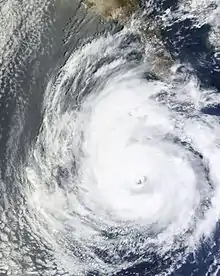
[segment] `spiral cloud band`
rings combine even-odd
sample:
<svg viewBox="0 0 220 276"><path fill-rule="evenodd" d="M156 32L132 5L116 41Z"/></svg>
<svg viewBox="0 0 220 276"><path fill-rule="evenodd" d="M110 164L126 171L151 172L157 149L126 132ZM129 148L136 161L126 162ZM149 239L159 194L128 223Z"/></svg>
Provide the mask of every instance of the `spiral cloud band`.
<svg viewBox="0 0 220 276"><path fill-rule="evenodd" d="M57 258L67 269L76 275L84 275L90 271L97 271L109 275L142 262L151 263L150 275L168 273L178 265L178 258L183 259L197 248L201 239L210 238L219 218L220 177L218 171L220 156L220 141L219 118L203 113L204 107L217 105L219 99L214 91L206 91L201 89L197 80L179 65L173 66L170 74L166 81L152 74L147 51L135 37L129 40L130 32L125 30L118 34L100 38L89 43L75 51L48 84L44 99L43 122L36 141L29 153L23 176L29 205L32 211L27 216L34 230L55 248ZM166 262L168 256L172 257L172 262ZM155 257L160 264L153 265Z"/></svg>

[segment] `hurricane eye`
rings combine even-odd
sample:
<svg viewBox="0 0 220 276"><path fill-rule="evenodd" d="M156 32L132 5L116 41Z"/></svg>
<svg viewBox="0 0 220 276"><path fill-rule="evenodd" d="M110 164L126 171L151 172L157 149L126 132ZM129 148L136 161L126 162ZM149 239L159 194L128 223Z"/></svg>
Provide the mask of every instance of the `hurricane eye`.
<svg viewBox="0 0 220 276"><path fill-rule="evenodd" d="M143 176L143 177L139 179L136 183L138 186L143 186L147 184L148 180L146 176Z"/></svg>
<svg viewBox="0 0 220 276"><path fill-rule="evenodd" d="M219 0L155 1L139 0L0 0L0 275L21 276L33 275L38 276L124 276L139 275L143 276L176 275L189 276L220 275L220 170L220 21L220 11Z"/></svg>

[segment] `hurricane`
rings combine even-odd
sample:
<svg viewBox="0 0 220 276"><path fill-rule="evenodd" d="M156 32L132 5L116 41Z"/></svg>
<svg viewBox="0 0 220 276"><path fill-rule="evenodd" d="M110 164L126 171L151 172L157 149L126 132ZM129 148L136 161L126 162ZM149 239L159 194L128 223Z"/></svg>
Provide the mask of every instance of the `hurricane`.
<svg viewBox="0 0 220 276"><path fill-rule="evenodd" d="M219 275L218 227L220 216L220 176L219 172L220 150L219 106L220 102L219 89L207 72L211 67L218 73L218 42L215 35L217 28L215 24L217 5L197 6L195 0L191 5L196 9L191 11L187 4L182 3L172 14L172 8L162 12L158 9L157 23L150 21L151 26L166 26L169 34L171 24L181 24L180 21L194 20L193 28L201 28L207 24L215 26L208 33L209 46L213 51L216 63L209 63L205 55L182 58L178 51L173 54L170 42L162 43L163 37L154 34L150 39L143 26L147 26L146 16L152 16L145 11L154 5L149 1L142 12L133 16L117 30L101 32L97 35L80 40L71 47L72 41L68 37L56 47L65 47L64 55L60 54L55 63L49 35L39 35L62 21L46 18L51 8L50 3L37 2L30 6L30 19L35 13L36 19L22 31L21 42L30 36L31 45L28 52L7 44L7 32L1 45L1 52L3 56L1 79L2 91L15 99L8 133L2 141L4 161L1 166L1 265L0 269L1 275L72 275L76 276L163 275ZM205 18L206 22L201 23L200 14L209 8L215 10L210 16ZM1 11L14 9L9 0L1 5ZM91 23L77 20L72 24L79 24L78 30ZM68 3L52 5L52 9L62 10ZM195 265L201 266L201 262L208 263L201 272ZM41 65L49 54L50 65ZM21 16L20 23L11 29L24 24L26 18ZM16 63L18 58L18 66L10 66L11 62ZM36 52L43 47L43 55ZM75 30L73 40L78 40ZM11 49L4 56L4 49ZM25 68L23 75L18 69ZM18 79L24 78L24 83Z"/></svg>

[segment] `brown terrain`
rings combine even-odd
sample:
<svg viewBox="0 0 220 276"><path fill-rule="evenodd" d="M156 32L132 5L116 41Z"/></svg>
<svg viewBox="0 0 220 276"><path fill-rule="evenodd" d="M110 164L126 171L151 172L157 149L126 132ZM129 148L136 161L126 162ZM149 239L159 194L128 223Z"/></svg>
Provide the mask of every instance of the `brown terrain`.
<svg viewBox="0 0 220 276"><path fill-rule="evenodd" d="M158 75L165 78L169 75L170 69L173 63L172 57L170 55L163 44L160 33L160 27L157 22L149 18L147 22L142 23L138 24L138 31L144 44L145 42L151 45L150 49L147 54L149 62L151 65L151 70ZM131 16L137 12L139 7L137 0L83 0L84 5L90 10L102 16L106 20L113 20L118 22L124 26L129 20Z"/></svg>
<svg viewBox="0 0 220 276"><path fill-rule="evenodd" d="M122 21L129 17L138 7L138 1L136 0L87 0L82 1L85 5L104 17L105 19L110 20L115 20Z"/></svg>

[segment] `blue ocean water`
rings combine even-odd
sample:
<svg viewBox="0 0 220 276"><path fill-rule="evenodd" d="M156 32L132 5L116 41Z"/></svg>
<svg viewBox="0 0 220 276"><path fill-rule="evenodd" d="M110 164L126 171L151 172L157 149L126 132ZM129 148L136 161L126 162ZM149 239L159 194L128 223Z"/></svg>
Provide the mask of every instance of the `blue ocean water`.
<svg viewBox="0 0 220 276"><path fill-rule="evenodd" d="M86 26L82 33L70 35L71 25L78 24L79 18L75 19L71 11L65 17L69 18L68 22L63 19L58 19L55 26L51 23L42 30L40 42L36 49L31 45L30 54L26 54L26 45L31 44L33 37L27 32L22 39L25 43L21 43L16 49L7 66L3 66L4 58L3 54L0 84L1 88L0 117L1 131L0 150L1 178L5 184L1 186L1 192L2 198L1 202L2 210L7 210L12 204L16 214L22 215L20 207L23 201L23 194L14 184L14 180L19 176L11 174L12 169L8 167L8 161L10 157L10 164L16 165L25 162L28 147L35 141L40 130L43 116L41 108L45 89L52 72L69 57L73 50L81 43L85 43L84 38L99 36L109 30L114 33L123 28L116 24L102 25L99 30L97 26L91 30ZM203 89L214 89L220 92L220 59L213 46L207 42L211 26L205 23L201 27L196 26L193 19L181 19L168 26L160 25L162 38L167 50L175 60L189 64L193 73L198 77ZM212 239L203 241L197 251L189 255L183 264L179 259L179 268L169 275L182 276L194 275L198 276L209 275L220 275L218 271L219 264L216 258L219 252L220 240L220 226L217 225ZM53 252L49 247L42 251L36 240L31 242L31 235L28 231L16 226L18 239L22 240L21 252L22 260L24 253L22 249L24 245L31 253L32 263L36 265L35 275L50 275L45 264L38 264L37 257L43 260L49 259L54 266L58 266L53 257ZM137 275L163 275L164 268L168 268L172 259L159 259L155 253L155 262L145 262L120 271L110 276ZM153 1L150 16L157 18L169 8L173 13L178 6L178 1ZM21 131L19 137L12 138L11 125L15 126L18 121L16 116L21 114L24 116L21 130L18 123L14 131ZM220 105L203 108L203 113L215 116L220 116ZM73 275L67 271L56 269L53 275ZM11 274L4 267L0 275L19 275L12 270ZM98 271L92 271L84 275L91 276L104 275ZM56 13L52 6L50 11L55 17ZM23 270L23 275L32 275L26 273L24 263ZM140 3L141 8L145 9L146 3ZM184 66L178 70L190 70ZM24 25L25 17L20 24ZM89 18L85 25L90 23ZM19 25L16 30L19 34ZM16 148L11 147L15 144ZM132 259L133 255L128 257Z"/></svg>

